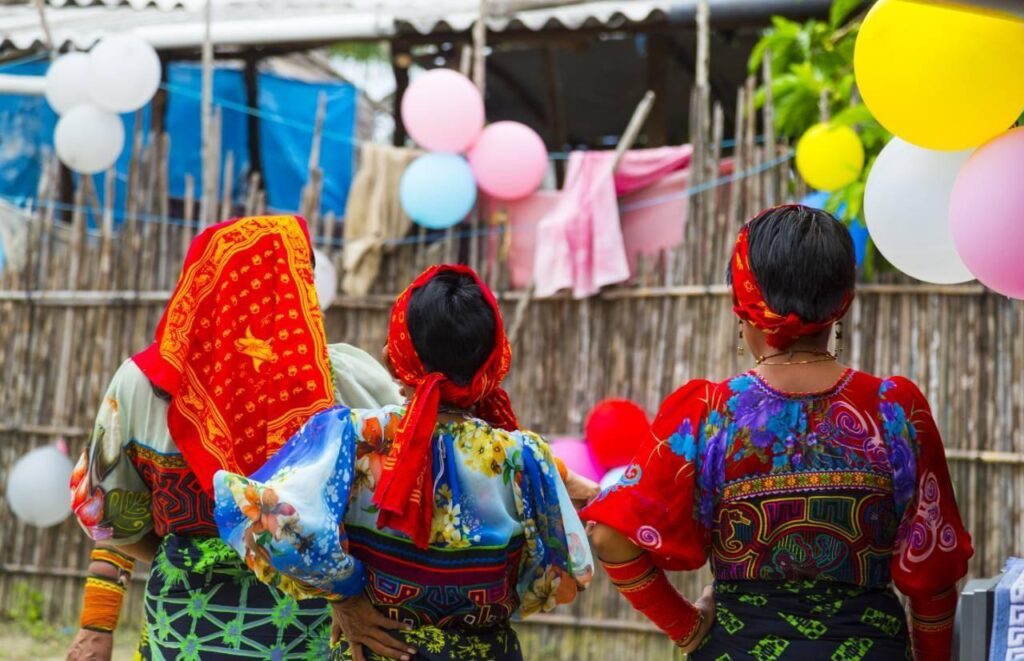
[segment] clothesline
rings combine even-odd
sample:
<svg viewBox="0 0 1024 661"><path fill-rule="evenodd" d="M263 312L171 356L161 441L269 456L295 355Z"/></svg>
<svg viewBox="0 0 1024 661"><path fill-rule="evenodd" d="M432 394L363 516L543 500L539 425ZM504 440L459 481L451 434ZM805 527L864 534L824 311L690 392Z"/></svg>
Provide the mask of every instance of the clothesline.
<svg viewBox="0 0 1024 661"><path fill-rule="evenodd" d="M314 124L291 119L259 108L217 97L212 98L213 105L275 123L312 134L316 131ZM351 135L347 135L326 130L321 130L322 137L329 140L358 147L373 142L370 140L364 140ZM193 99L201 99L201 92L185 87L163 82L160 86L165 91L177 93ZM48 59L44 54L4 63L0 63L0 70L18 65ZM571 152L567 151L557 151L548 153L549 161L567 160ZM725 149L735 147L736 139L725 139L720 146ZM757 136L754 141L761 145L764 141L764 136ZM337 95L332 95L327 98L328 102Z"/></svg>
<svg viewBox="0 0 1024 661"><path fill-rule="evenodd" d="M792 159L795 153L791 152L748 169L698 184L685 190L621 206L621 212L627 212L687 198L761 173L778 166ZM50 200L40 203L39 199L0 195L1 199L21 207L36 207L76 213L91 213L95 211L94 207L83 205L77 205ZM512 228L507 225L489 228L469 229L451 233L451 238L459 239L492 236L519 231L526 228ZM195 220L189 220L179 217L165 217L154 214L134 214L134 219L139 222L184 227L197 224ZM450 232L443 231L382 241L383 245L394 246L412 244L448 237ZM332 239L327 244L340 249L345 243L343 239ZM88 230L89 234L96 237L102 236L98 230ZM125 219L125 214L118 214L114 218Z"/></svg>

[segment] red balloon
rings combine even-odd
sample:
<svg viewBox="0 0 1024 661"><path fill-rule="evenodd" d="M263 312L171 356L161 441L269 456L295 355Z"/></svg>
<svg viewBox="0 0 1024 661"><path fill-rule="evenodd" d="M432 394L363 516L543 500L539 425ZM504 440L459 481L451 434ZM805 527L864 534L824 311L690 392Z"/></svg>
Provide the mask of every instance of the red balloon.
<svg viewBox="0 0 1024 661"><path fill-rule="evenodd" d="M586 439L595 457L605 470L629 464L642 448L649 446L651 438L650 420L644 410L636 404L628 400L620 399L609 399L598 403L589 414L585 426Z"/></svg>

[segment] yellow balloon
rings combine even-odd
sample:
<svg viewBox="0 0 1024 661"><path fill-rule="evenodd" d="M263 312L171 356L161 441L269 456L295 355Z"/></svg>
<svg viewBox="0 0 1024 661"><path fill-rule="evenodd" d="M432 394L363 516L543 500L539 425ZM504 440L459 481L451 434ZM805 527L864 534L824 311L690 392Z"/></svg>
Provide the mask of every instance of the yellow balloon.
<svg viewBox="0 0 1024 661"><path fill-rule="evenodd" d="M855 132L850 127L828 123L819 123L808 129L798 142L796 152L796 163L799 173L808 184L815 189L831 192L842 188L856 181L864 167L865 155L863 145Z"/></svg>
<svg viewBox="0 0 1024 661"><path fill-rule="evenodd" d="M916 0L878 0L862 24L856 44L854 61L857 86L870 111L886 129L908 142L926 149L952 151L975 147L1009 128L1024 110L1024 22L1011 15L990 11L975 11L954 5Z"/></svg>

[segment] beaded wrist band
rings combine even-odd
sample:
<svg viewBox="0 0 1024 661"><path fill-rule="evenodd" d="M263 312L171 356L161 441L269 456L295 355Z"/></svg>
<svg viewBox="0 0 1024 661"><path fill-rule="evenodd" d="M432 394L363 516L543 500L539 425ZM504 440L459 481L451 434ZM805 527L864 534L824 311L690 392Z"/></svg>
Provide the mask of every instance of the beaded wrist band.
<svg viewBox="0 0 1024 661"><path fill-rule="evenodd" d="M134 559L115 549L98 547L91 550L90 561L106 563L117 570L116 578L94 574L90 575L86 580L80 617L80 628L101 632L110 633L116 628L125 594L134 568Z"/></svg>
<svg viewBox="0 0 1024 661"><path fill-rule="evenodd" d="M126 589L116 581L99 577L91 576L86 579L85 589L83 596L83 604L80 616L80 628L111 634L116 627Z"/></svg>
<svg viewBox="0 0 1024 661"><path fill-rule="evenodd" d="M705 619L703 612L698 611L698 617L694 622L691 630L681 639L674 641L675 645L681 648L687 647L699 633Z"/></svg>
<svg viewBox="0 0 1024 661"><path fill-rule="evenodd" d="M121 552L111 548L106 548L98 547L93 549L90 556L92 561L98 561L105 562L117 568L121 571L130 575L134 570L134 560L129 556Z"/></svg>

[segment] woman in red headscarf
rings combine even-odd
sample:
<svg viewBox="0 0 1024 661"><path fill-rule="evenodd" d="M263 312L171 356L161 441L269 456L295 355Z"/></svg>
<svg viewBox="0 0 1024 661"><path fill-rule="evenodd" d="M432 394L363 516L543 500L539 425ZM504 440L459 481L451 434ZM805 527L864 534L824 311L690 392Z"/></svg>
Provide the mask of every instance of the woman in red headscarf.
<svg viewBox="0 0 1024 661"><path fill-rule="evenodd" d="M272 460L249 478L230 472L217 473L216 516L223 538L260 568L260 577L273 582L287 575L290 588L319 590L335 595L338 625L347 636L336 657L364 659L363 645L396 658L513 660L523 658L509 620L516 610L525 615L572 601L580 587L589 583L593 566L584 530L546 442L537 435L521 430L502 384L512 359L498 306L489 288L466 266L446 265L429 268L396 300L391 316L385 357L394 376L403 386L408 397L405 406L371 410L336 407L314 417ZM404 650L386 632L358 630L350 616L366 603L409 628L394 634L415 651ZM256 503L274 502L275 512L255 509Z"/></svg>
<svg viewBox="0 0 1024 661"><path fill-rule="evenodd" d="M262 585L232 549L220 540L213 513L213 474L220 469L248 474L265 462L310 416L339 402L370 407L400 401L400 395L383 368L367 354L347 345L327 345L314 285L312 249L304 220L291 216L245 218L216 225L199 234L188 251L180 279L156 331L155 343L120 366L106 393L92 435L72 478L73 510L86 532L101 545L93 553L81 617L81 630L69 658L109 658L111 637L135 558L152 562L145 602L145 626L139 651L142 658L232 659L241 657L284 659L322 658L328 654L331 617L323 598L298 603L280 587ZM267 516L281 510L272 502L253 504Z"/></svg>
<svg viewBox="0 0 1024 661"><path fill-rule="evenodd" d="M881 378L845 367L829 349L831 334L853 300L855 273L853 246L846 227L824 212L795 205L763 211L740 231L730 268L734 307L740 326L740 350L745 344L756 360L754 369L720 383L693 380L665 399L654 423L655 449L635 459L622 478L580 514L597 523L592 535L596 553L619 591L695 659L837 659L880 660L905 659L949 660L958 581L965 575L972 548L957 508L941 440L925 398L913 383L902 377ZM667 580L664 570L696 570L710 560L715 582L694 605L683 598ZM893 585L909 598L911 623L894 593Z"/></svg>

